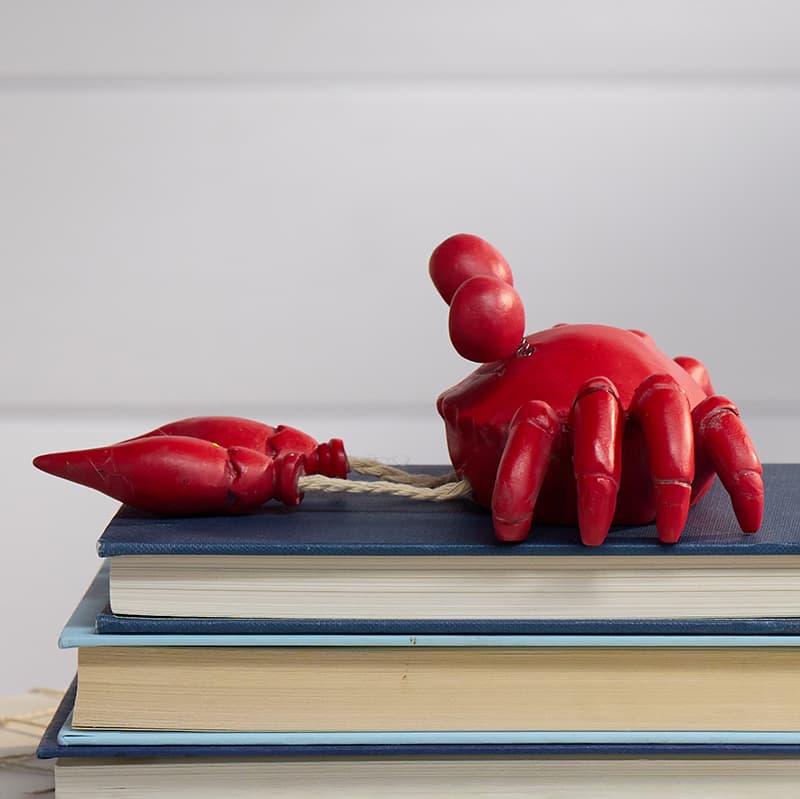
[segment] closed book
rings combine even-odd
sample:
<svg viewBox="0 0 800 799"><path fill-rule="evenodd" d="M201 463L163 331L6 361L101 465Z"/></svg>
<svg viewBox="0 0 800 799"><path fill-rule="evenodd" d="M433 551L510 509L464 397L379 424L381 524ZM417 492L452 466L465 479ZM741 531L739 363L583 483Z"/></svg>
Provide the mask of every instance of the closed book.
<svg viewBox="0 0 800 799"><path fill-rule="evenodd" d="M45 759L97 759L140 758L157 759L198 758L281 758L293 763L302 758L403 757L473 758L487 756L535 758L557 756L595 759L599 756L614 756L636 758L695 758L699 757L722 758L729 762L733 758L783 758L800 756L800 738L777 735L761 738L739 734L724 737L707 733L688 736L681 742L655 737L638 739L632 736L593 742L579 732L555 742L476 741L472 742L384 743L378 738L366 738L360 743L309 743L277 744L265 739L260 742L235 733L195 733L191 744L183 743L189 735L164 732L139 733L114 730L79 732L71 724L77 687L76 679L65 694L37 748L37 757Z"/></svg>
<svg viewBox="0 0 800 799"><path fill-rule="evenodd" d="M133 798L242 796L324 797L515 796L557 796L567 799L615 799L646 796L661 799L674 796L677 784L684 799L734 799L764 792L773 797L794 797L800 776L800 746L751 744L542 744L279 746L264 745L178 746L167 743L158 745L64 745L57 738L72 709L73 687L52 720L37 752L41 758L56 758L55 781L57 799L105 797L120 794Z"/></svg>
<svg viewBox="0 0 800 799"><path fill-rule="evenodd" d="M297 636L345 636L352 637L375 636L604 636L800 636L800 617L726 617L630 618L608 619L591 618L493 619L429 619L295 618L165 617L116 615L106 603L98 612L94 621L96 631L103 636L269 636L274 637Z"/></svg>
<svg viewBox="0 0 800 799"><path fill-rule="evenodd" d="M107 647L78 649L78 689L73 724L78 728L303 732L414 731L522 731L614 730L643 731L692 730L795 732L800 724L800 647L453 647Z"/></svg>
<svg viewBox="0 0 800 799"><path fill-rule="evenodd" d="M350 799L441 797L558 797L562 799L674 799L745 799L762 794L779 799L794 799L800 778L800 761L785 759L730 759L706 757L667 758L605 757L600 759L557 756L524 757L486 754L478 756L410 756L381 757L369 756L292 758L180 758L88 760L68 759L57 761L55 768L55 799L100 799L120 795L134 799L206 799L233 796L243 799L271 796L304 799L340 797Z"/></svg>
<svg viewBox="0 0 800 799"><path fill-rule="evenodd" d="M431 629L425 621L415 620L385 624L359 621L353 625L349 620L321 620L315 623L261 619L142 619L119 617L132 625L119 632L100 630L97 620L108 614L109 564L105 560L61 632L59 646L66 649L105 646L504 646L716 646L793 646L800 643L800 636L795 634L796 619L704 619L622 620L614 623L601 620L566 620L493 624L490 632L485 631L486 623L475 624L473 629L465 628L463 623L444 620ZM144 621L144 631L138 632L139 621Z"/></svg>
<svg viewBox="0 0 800 799"><path fill-rule="evenodd" d="M111 561L110 607L98 615L100 630L117 633L201 631L204 618L221 621L204 632L494 634L588 633L594 623L596 632L634 632L640 624L644 632L673 632L681 619L697 634L765 632L796 634L800 606L800 464L765 466L766 508L762 528L756 535L741 534L724 490L718 482L691 512L684 535L676 545L660 545L653 525L613 528L603 547L582 547L576 529L535 524L526 542L502 544L494 539L489 513L467 500L433 503L388 496L309 493L299 508L270 505L243 517L160 517L123 507L99 539L97 552Z"/></svg>

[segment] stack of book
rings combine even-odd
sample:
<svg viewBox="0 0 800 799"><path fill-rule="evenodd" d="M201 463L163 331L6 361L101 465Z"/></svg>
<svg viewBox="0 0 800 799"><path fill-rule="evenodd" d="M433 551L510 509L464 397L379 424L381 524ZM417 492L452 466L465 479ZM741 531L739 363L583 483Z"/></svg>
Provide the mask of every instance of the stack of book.
<svg viewBox="0 0 800 799"><path fill-rule="evenodd" d="M582 548L576 529L537 526L523 544L496 544L489 515L466 500L438 504L360 494L309 494L298 509L272 505L244 517L164 518L122 507L97 543L104 565L62 633L60 645L78 649L78 675L38 749L40 757L56 758L57 797L144 796L531 796L673 796L750 796L755 786L776 796L796 796L800 770L800 465L772 465L765 468L767 498L763 529L755 536L741 535L725 492L717 484L694 510L679 545L660 545L653 527L615 528L602 548Z"/></svg>

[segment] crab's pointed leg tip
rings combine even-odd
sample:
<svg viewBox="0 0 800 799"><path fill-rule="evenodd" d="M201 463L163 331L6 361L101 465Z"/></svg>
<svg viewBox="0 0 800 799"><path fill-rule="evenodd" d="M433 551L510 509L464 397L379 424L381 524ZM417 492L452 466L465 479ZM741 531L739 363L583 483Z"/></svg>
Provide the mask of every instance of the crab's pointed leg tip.
<svg viewBox="0 0 800 799"><path fill-rule="evenodd" d="M762 475L755 471L748 471L741 475L737 481L736 490L732 492L732 503L736 517L743 532L749 534L757 532L761 525L763 516L764 496L764 489Z"/></svg>
<svg viewBox="0 0 800 799"><path fill-rule="evenodd" d="M663 530L659 530L658 533L659 541L663 544L667 544L669 545L676 544L679 540L683 531L682 528L678 529L673 527Z"/></svg>
<svg viewBox="0 0 800 799"><path fill-rule="evenodd" d="M599 546L605 541L612 523L616 507L618 489L616 483L607 476L591 475L583 475L578 478L578 506L579 526L582 543L587 546Z"/></svg>
<svg viewBox="0 0 800 799"><path fill-rule="evenodd" d="M580 531L581 541L584 546L591 547L596 547L602 545L605 541L610 528L599 525L597 526L581 526Z"/></svg>
<svg viewBox="0 0 800 799"><path fill-rule="evenodd" d="M763 501L747 500L748 501L736 503L735 508L737 519L744 534L751 535L757 533L761 526L763 515Z"/></svg>
<svg viewBox="0 0 800 799"><path fill-rule="evenodd" d="M520 519L512 521L507 521L494 516L494 527L496 538L501 541L506 542L520 542L526 539L529 533L532 519L532 515L527 515Z"/></svg>
<svg viewBox="0 0 800 799"><path fill-rule="evenodd" d="M666 544L674 544L679 540L687 522L691 496L691 486L680 482L661 484L658 488L658 504L656 516L656 524L659 540Z"/></svg>

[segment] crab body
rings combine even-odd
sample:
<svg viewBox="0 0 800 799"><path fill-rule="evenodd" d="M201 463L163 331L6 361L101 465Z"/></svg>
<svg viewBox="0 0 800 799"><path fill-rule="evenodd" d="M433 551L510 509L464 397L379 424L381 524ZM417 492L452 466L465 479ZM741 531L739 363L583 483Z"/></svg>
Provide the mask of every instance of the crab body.
<svg viewBox="0 0 800 799"><path fill-rule="evenodd" d="M684 391L693 409L708 396L696 381L677 363L659 350L648 336L634 331L599 325L562 325L526 336L529 347L509 358L484 365L441 395L436 406L444 419L449 453L455 469L469 480L477 502L489 507L501 456L507 440L511 418L526 400L536 398L549 404L558 419L559 431L550 456L547 472L539 493L534 518L545 523L577 525L577 491L572 462L573 440L570 418L573 404L580 387L602 373L616 386L622 408L629 409L636 389L652 374L669 374ZM647 454L641 428L632 417L626 416L622 438L622 475L613 523L640 524L654 520L656 507L655 490L647 472ZM695 486L695 502L711 483L711 474L702 486Z"/></svg>
<svg viewBox="0 0 800 799"><path fill-rule="evenodd" d="M685 525L689 507L703 497L717 473L731 496L734 510L744 532L754 532L760 525L763 508L763 487L760 463L733 402L715 394L704 366L693 358L670 359L644 332L600 325L564 324L523 337L511 350L513 336L496 334L507 316L514 334L525 321L521 302L512 287L510 269L495 277L498 252L484 269L487 243L478 248L462 233L439 246L431 258L431 276L450 307L450 337L460 354L484 364L438 398L437 407L444 420L449 452L455 471L470 482L476 502L492 509L496 534L501 540L516 541L526 538L533 522L578 525L583 543L594 546L604 541L612 524L642 524L654 521L664 543L676 543Z"/></svg>

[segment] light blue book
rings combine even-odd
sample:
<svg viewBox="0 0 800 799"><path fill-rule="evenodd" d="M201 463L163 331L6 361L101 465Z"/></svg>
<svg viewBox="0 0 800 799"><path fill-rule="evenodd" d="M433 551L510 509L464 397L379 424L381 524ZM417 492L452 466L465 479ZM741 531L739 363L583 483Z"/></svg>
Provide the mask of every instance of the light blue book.
<svg viewBox="0 0 800 799"><path fill-rule="evenodd" d="M369 745L373 746L404 745L485 745L498 746L516 744L603 744L626 745L654 744L707 745L777 745L800 744L800 732L664 731L436 731L290 732L179 732L79 729L73 728L71 712L58 734L58 743L65 746L320 746Z"/></svg>

